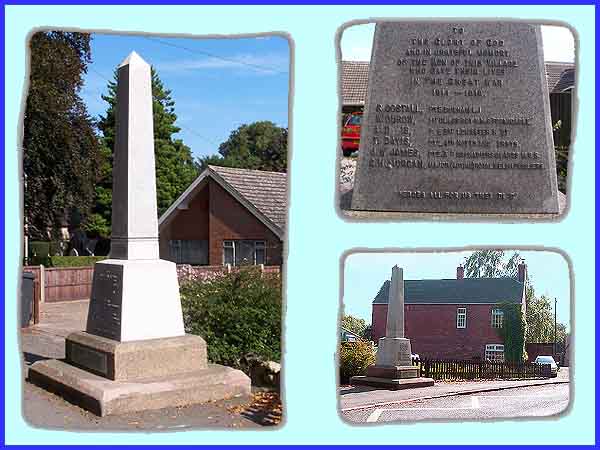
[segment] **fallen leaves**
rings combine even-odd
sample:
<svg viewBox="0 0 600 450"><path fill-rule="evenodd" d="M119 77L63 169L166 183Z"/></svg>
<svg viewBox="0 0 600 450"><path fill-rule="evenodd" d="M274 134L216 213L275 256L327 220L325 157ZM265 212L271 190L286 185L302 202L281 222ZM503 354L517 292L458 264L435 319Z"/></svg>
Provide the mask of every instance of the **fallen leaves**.
<svg viewBox="0 0 600 450"><path fill-rule="evenodd" d="M281 422L283 413L282 405L280 397L277 392L266 391L262 391L253 394L251 399L248 404L234 406L227 408L228 412L235 414L239 414L265 426L273 426L277 425Z"/></svg>

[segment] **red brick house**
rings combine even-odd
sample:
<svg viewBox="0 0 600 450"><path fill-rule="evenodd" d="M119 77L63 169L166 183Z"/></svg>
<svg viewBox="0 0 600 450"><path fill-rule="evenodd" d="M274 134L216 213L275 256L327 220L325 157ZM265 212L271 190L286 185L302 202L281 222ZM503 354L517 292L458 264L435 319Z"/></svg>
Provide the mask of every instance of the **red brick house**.
<svg viewBox="0 0 600 450"><path fill-rule="evenodd" d="M423 280L404 280L405 306L405 336L410 339L413 353L419 354L420 358L447 359L477 359L504 360L504 347L499 332L503 322L503 313L499 306L503 303L521 304L524 314L526 306L526 266L522 262L519 266L518 279L508 278L464 278L464 267L457 267L457 279ZM372 302L372 338L377 342L385 333L390 281L386 280Z"/></svg>
<svg viewBox="0 0 600 450"><path fill-rule="evenodd" d="M208 166L189 187L168 209L159 219L160 257L181 264L206 265L283 265L283 245L287 205L287 175L282 173L212 166Z"/></svg>

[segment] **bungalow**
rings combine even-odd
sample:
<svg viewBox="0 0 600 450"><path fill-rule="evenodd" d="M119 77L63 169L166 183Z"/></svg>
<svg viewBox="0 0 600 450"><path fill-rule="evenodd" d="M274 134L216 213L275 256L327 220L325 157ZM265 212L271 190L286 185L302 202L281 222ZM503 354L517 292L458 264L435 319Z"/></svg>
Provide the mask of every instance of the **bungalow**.
<svg viewBox="0 0 600 450"><path fill-rule="evenodd" d="M503 311L499 305L508 303L521 305L523 312L526 307L526 286L527 272L525 263L521 263L518 268L518 278L464 278L464 267L458 266L456 279L422 280L404 280L405 316L405 335L410 339L413 353L419 354L421 358L446 359L482 359L499 361L504 359L504 344L499 332L503 325ZM372 302L372 339L376 342L385 334L390 280L386 280Z"/></svg>
<svg viewBox="0 0 600 450"><path fill-rule="evenodd" d="M213 166L208 166L189 187L167 210L159 219L159 233L160 257L181 264L204 265L282 265L287 203L287 174L283 173Z"/></svg>

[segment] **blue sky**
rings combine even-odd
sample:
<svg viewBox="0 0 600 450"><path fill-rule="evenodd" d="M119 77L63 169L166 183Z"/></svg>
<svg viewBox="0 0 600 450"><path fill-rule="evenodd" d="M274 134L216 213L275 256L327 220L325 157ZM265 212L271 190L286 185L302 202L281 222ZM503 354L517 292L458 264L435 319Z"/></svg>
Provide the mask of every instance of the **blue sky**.
<svg viewBox="0 0 600 450"><path fill-rule="evenodd" d="M231 131L243 124L261 120L269 120L284 128L288 126L289 54L288 40L279 36L266 36L246 38L174 38L146 35L94 34L92 36L92 58L81 94L91 115L95 117L105 113L107 104L100 97L106 90L107 80L112 79L115 68L134 50L156 69L165 87L171 90L178 118L177 125L183 129L176 137L181 138L191 149L195 157L217 153L219 144L227 139Z"/></svg>
<svg viewBox="0 0 600 450"><path fill-rule="evenodd" d="M345 313L365 319L369 324L371 320L371 303L384 281L391 277L391 268L396 264L404 269L404 279L456 279L456 267L470 255L472 251L465 252L415 253L355 253L347 257L344 269L344 295L343 300ZM546 295L557 299L557 316L559 321L565 323L569 329L570 282L567 262L560 254L546 251L518 251L527 264L529 279L533 285L537 296ZM513 252L506 250L505 254L510 256Z"/></svg>
<svg viewBox="0 0 600 450"><path fill-rule="evenodd" d="M553 26L541 26L544 56L545 61L566 62L574 62L575 52L575 44L572 32L567 27ZM341 41L342 55L342 59L347 60L368 61L370 58L374 29L374 24L362 24L352 26L344 30Z"/></svg>

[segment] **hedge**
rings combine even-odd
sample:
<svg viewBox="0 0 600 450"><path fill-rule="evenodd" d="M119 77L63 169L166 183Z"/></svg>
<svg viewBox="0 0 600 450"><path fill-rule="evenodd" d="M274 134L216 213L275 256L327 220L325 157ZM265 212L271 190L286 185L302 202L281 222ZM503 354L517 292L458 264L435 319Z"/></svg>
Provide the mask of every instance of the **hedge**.
<svg viewBox="0 0 600 450"><path fill-rule="evenodd" d="M49 267L77 267L92 266L97 262L108 258L105 256L49 256Z"/></svg>
<svg viewBox="0 0 600 450"><path fill-rule="evenodd" d="M281 355L282 303L281 281L279 277L261 273L256 270L242 270L204 281L197 280L185 283L180 288L185 328L186 332L203 337L207 343L209 360L214 363L222 364L242 369L241 358L251 353L265 360L280 361Z"/></svg>

